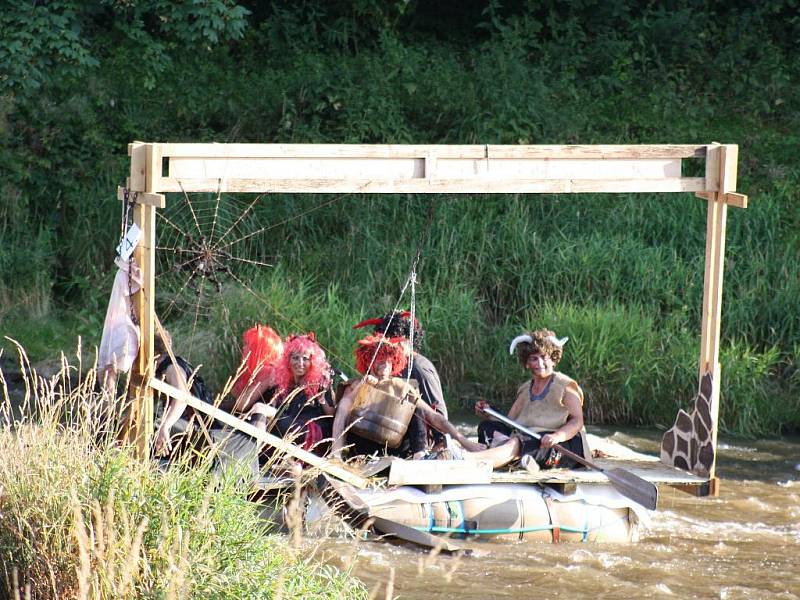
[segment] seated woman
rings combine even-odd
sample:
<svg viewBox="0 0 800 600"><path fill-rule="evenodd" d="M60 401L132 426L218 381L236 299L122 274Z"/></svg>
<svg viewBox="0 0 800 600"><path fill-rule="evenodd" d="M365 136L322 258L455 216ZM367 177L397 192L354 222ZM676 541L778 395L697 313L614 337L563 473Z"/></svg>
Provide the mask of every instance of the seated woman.
<svg viewBox="0 0 800 600"><path fill-rule="evenodd" d="M396 376L405 369L408 357L401 338L386 338L379 334L373 334L359 341L355 352L357 369L364 375L363 379L350 385L338 405L333 425L333 439L332 454L340 459L345 446L349 447L351 455L389 454L407 458L422 458L427 452L427 424L452 436L469 449L481 448L466 439L452 424L420 398L417 382ZM364 414L361 418L374 425L359 426L353 412L363 386L368 386L397 398L397 414L375 415ZM408 418L409 405L401 402L413 404L413 414ZM396 445L397 436L402 436L402 440Z"/></svg>
<svg viewBox="0 0 800 600"><path fill-rule="evenodd" d="M254 389L261 384L270 387L274 385L274 366L283 354L283 343L279 335L270 326L257 324L255 326L245 331L242 337L243 344L240 371L230 390L236 398L252 398ZM234 406L249 408L249 403L243 400L241 404L237 402ZM251 392L245 395L244 391ZM244 412L243 409L236 412Z"/></svg>
<svg viewBox="0 0 800 600"><path fill-rule="evenodd" d="M516 399L508 414L510 419L543 434L541 440L510 438L511 428L496 421L483 421L478 427L479 441L495 447L516 446L515 456L530 458L521 460L530 471L539 468L573 468L577 463L554 448L557 443L578 455L588 457L590 453L586 437L582 408L584 396L580 387L574 380L554 369L563 355L563 346L568 339L559 340L551 330L537 330L532 333L519 336L512 342L510 352L516 350L519 361L533 376L518 388ZM482 409L488 405L480 400L475 407L478 414L483 417Z"/></svg>
<svg viewBox="0 0 800 600"><path fill-rule="evenodd" d="M234 407L234 411L247 412L254 416L253 424L265 430L270 412L266 407L271 406L279 409L274 428L279 435L290 438L296 443L319 454L324 454L326 443L330 438L334 405L333 394L331 388L332 370L313 332L306 335L291 335L285 343L282 356L275 365L270 376L248 387L240 394Z"/></svg>
<svg viewBox="0 0 800 600"><path fill-rule="evenodd" d="M254 402L260 397L260 389L274 388L274 374L275 364L283 355L283 343L279 335L269 326L258 324L244 332L242 336L242 356L237 376L231 387L233 398L226 398L220 405L221 409L236 415L263 429L267 421L266 410L252 410ZM242 463L249 465L252 481L256 480L259 474L258 443L252 436L227 426L212 429L211 436L217 447L217 468L222 471Z"/></svg>

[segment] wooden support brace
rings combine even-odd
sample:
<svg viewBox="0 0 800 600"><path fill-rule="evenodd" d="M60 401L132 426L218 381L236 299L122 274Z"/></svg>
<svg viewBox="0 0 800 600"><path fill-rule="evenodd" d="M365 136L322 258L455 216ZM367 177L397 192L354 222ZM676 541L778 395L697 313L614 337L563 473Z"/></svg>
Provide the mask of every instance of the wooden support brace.
<svg viewBox="0 0 800 600"><path fill-rule="evenodd" d="M720 480L716 477L712 477L707 481L699 485L689 484L672 484L671 487L694 496L701 497L705 497L709 496L714 497L718 497L720 492Z"/></svg>
<svg viewBox="0 0 800 600"><path fill-rule="evenodd" d="M129 198L133 203L156 207L157 208L165 208L165 197L163 194L159 194L137 191L128 190ZM121 201L125 201L125 194L126 188L118 185L117 192L117 198Z"/></svg>
<svg viewBox="0 0 800 600"><path fill-rule="evenodd" d="M729 192L720 195L723 202L730 206L746 209L748 205L748 196L739 193ZM716 192L695 192L696 197L707 200L711 200Z"/></svg>
<svg viewBox="0 0 800 600"><path fill-rule="evenodd" d="M331 476L362 489L368 487L368 481L359 475L303 449L292 443L261 430L235 416L178 389L157 378L149 378L148 385L153 389L184 402L192 408L217 420L235 429L251 436L257 440L323 471Z"/></svg>

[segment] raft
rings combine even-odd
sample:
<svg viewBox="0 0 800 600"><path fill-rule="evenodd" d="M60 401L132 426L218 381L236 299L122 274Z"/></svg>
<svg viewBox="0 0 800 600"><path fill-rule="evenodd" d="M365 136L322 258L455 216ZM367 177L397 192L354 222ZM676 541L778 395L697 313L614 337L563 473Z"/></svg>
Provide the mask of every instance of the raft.
<svg viewBox="0 0 800 600"><path fill-rule="evenodd" d="M542 542L588 542L629 543L638 541L641 529L650 521L647 511L606 485L578 486L573 494L564 495L550 488L534 484L494 484L450 486L438 493L426 493L414 487L406 486L381 490L356 490L352 488L342 496L349 506L375 520L375 527L380 529L381 520L392 521L421 532L458 538Z"/></svg>

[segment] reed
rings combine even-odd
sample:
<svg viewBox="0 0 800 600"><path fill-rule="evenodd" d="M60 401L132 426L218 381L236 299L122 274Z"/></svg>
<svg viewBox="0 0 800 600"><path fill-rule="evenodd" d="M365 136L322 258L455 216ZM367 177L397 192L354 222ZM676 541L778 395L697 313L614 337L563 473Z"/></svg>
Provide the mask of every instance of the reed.
<svg viewBox="0 0 800 600"><path fill-rule="evenodd" d="M203 465L185 463L164 473L153 464L135 460L129 449L114 442L113 425L107 418L105 399L95 391L95 371L84 365L71 366L64 357L62 372L48 380L27 369L23 397L13 399L0 371L0 386L3 390L2 427L0 431L0 563L0 587L10 595L29 587L33 598L164 598L225 597L342 598L366 596L362 585L341 572L318 565L305 545L293 550L259 518L256 507L248 502L240 473L233 471L217 479ZM24 352L19 352L22 364L28 366Z"/></svg>

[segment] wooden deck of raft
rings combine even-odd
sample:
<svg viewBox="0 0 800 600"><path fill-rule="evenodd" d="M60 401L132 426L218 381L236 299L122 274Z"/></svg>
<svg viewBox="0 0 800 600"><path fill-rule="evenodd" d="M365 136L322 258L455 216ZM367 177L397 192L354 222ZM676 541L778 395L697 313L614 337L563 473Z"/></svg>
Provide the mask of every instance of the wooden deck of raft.
<svg viewBox="0 0 800 600"><path fill-rule="evenodd" d="M604 483L608 481L603 473L590 469L552 469L531 473L517 465L510 468L492 469L490 464L462 460L442 461L438 460L424 461L408 461L386 457L381 462L384 467L389 467L388 478L379 477L377 481L383 481L389 485L414 485L436 488L440 486L498 483L522 483L550 485L566 491L578 484ZM637 452L615 443L594 437L593 447L602 451L605 456L591 459L593 463L605 470L622 468L658 486L675 486L690 492L707 484L707 479L662 463L657 457ZM362 476L369 477L381 469L372 465L361 472ZM385 469L380 475L386 476Z"/></svg>

